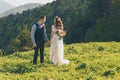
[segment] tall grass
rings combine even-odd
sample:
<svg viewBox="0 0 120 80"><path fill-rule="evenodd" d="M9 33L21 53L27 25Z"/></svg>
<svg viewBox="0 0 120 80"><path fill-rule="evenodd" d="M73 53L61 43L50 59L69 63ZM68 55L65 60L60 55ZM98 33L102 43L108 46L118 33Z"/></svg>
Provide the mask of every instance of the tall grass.
<svg viewBox="0 0 120 80"><path fill-rule="evenodd" d="M13 54L6 56L4 56L0 57L0 80L120 80L120 43L118 42L91 42L89 43L78 43L64 46L64 57L70 60L70 64L68 65L59 65L51 64L51 62L49 60L49 48L46 48L45 51L45 60L44 64L40 64L38 56L38 63L35 65L32 64L33 55L33 51L23 52L17 52Z"/></svg>

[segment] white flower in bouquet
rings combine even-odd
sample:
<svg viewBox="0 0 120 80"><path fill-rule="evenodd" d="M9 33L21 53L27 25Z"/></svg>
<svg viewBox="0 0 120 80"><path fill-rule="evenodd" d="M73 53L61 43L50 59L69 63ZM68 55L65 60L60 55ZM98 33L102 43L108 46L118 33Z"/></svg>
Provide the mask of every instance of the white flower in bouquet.
<svg viewBox="0 0 120 80"><path fill-rule="evenodd" d="M57 30L56 33L59 37L59 41L60 40L64 38L62 37L66 35L66 31Z"/></svg>

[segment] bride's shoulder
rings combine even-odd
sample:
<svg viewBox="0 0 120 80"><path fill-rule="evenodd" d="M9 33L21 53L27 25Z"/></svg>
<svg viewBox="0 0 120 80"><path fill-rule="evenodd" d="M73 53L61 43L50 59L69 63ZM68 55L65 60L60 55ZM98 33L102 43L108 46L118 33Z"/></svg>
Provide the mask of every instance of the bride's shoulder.
<svg viewBox="0 0 120 80"><path fill-rule="evenodd" d="M52 31L56 30L55 29L54 25L51 26Z"/></svg>
<svg viewBox="0 0 120 80"><path fill-rule="evenodd" d="M52 24L51 28L56 30L55 26L53 25Z"/></svg>

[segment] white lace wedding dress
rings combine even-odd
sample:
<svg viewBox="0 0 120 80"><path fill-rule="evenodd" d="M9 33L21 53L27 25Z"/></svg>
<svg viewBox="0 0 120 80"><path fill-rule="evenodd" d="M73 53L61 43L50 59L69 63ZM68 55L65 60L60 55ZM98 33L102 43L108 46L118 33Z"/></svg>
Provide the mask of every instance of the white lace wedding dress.
<svg viewBox="0 0 120 80"><path fill-rule="evenodd" d="M52 63L57 64L68 64L71 62L69 60L65 59L64 58L64 50L63 39L60 39L59 41L59 37L56 33L56 29L53 24L52 28L53 36L51 40L50 53L50 61L51 59Z"/></svg>

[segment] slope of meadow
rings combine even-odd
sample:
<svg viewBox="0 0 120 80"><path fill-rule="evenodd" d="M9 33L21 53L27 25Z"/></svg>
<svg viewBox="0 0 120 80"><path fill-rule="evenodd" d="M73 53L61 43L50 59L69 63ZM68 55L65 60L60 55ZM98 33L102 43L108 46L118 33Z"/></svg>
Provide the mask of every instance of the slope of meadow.
<svg viewBox="0 0 120 80"><path fill-rule="evenodd" d="M45 62L44 64L40 64L39 61L39 59L37 65L33 65L32 63L33 55L33 51L23 52L17 52L13 54L6 56L0 57L0 80L120 80L120 43L118 42L91 42L89 43L80 43L68 45L65 45L65 58L69 59L72 62L68 65L59 65L51 64L51 62L49 60L49 48L46 48L45 51Z"/></svg>

